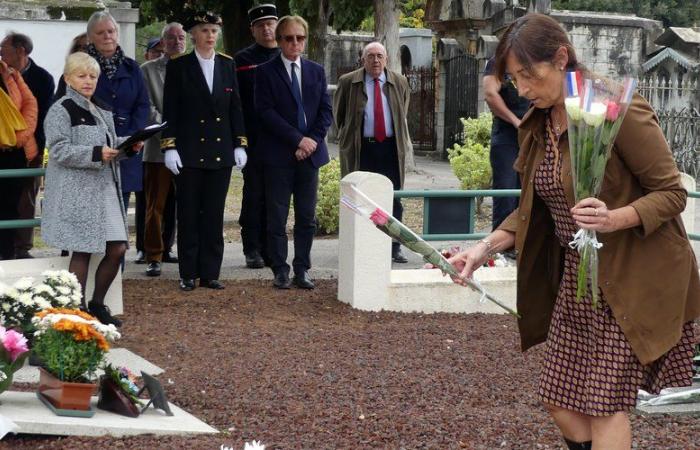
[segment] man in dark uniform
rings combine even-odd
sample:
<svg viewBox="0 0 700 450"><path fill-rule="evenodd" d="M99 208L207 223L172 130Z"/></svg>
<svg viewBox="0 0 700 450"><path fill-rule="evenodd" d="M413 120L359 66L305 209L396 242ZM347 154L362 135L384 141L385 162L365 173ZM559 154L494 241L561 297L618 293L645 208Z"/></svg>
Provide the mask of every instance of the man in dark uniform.
<svg viewBox="0 0 700 450"><path fill-rule="evenodd" d="M46 70L36 64L29 56L33 49L32 40L24 34L9 32L0 45L0 57L11 67L21 73L23 79L36 99L38 107L38 117L36 130L34 134L37 144L38 152L37 157L31 161L27 161L25 166L34 167L40 167L42 163L45 144L45 139L43 123L51 103L55 86L53 78ZM39 178L20 178L12 181L22 184L22 189L17 206L17 218L22 219L33 219L35 215L35 202L39 187ZM32 258L28 251L33 247L34 228L24 228L14 230L15 259Z"/></svg>
<svg viewBox="0 0 700 450"><path fill-rule="evenodd" d="M230 56L214 52L221 30L221 18L209 12L197 12L186 21L184 27L190 34L194 43L194 51L176 58L171 58L166 67L163 102L163 119L168 122L168 128L163 132L161 142L166 167L175 174L178 230L177 235L179 259L180 289L187 291L195 290L195 279L199 278L201 287L224 289L223 284L218 280L224 251L223 230L224 208L233 164L243 169L247 160L245 149L247 142L244 131L244 123L234 62Z"/></svg>
<svg viewBox="0 0 700 450"><path fill-rule="evenodd" d="M275 31L278 17L275 4L264 4L251 8L248 12L250 27L255 43L237 53L234 57L235 61L249 147L249 159L243 173L244 180L241 211L239 219L243 248L248 268L260 268L269 263L266 248L266 228L264 174L261 153L263 149L256 148L260 125L260 120L254 110L254 91L256 67L268 61L280 53L275 37Z"/></svg>
<svg viewBox="0 0 700 450"><path fill-rule="evenodd" d="M493 115L490 156L493 178L492 189L521 189L518 173L512 168L518 153L517 130L520 120L528 109L530 104L528 100L518 95L517 88L513 85L510 75L506 74L505 83L500 83L493 74L494 62L493 58L488 61L484 71L483 84L485 99ZM494 231L498 226L518 205L518 197L495 197L493 201L492 224Z"/></svg>

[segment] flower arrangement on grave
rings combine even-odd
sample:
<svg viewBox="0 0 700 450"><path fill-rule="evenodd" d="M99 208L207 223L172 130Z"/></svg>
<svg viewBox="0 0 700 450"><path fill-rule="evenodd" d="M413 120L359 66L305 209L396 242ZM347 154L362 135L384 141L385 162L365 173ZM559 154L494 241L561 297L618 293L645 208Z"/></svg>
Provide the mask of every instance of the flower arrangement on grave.
<svg viewBox="0 0 700 450"><path fill-rule="evenodd" d="M138 396L140 390L136 384L137 376L125 367L117 367L107 364L104 368L104 375L101 377L99 398L97 406L102 409L115 412L130 417L136 417L140 414L139 407L143 405Z"/></svg>
<svg viewBox="0 0 700 450"><path fill-rule="evenodd" d="M5 391L12 383L13 375L18 369L22 367L26 358L29 354L28 349L27 340L22 333L12 329L8 330L0 325L0 393Z"/></svg>
<svg viewBox="0 0 700 450"><path fill-rule="evenodd" d="M19 279L11 286L0 283L0 321L6 327L19 329L31 341L35 330L32 321L35 314L45 309L53 307L68 308L78 307L81 300L81 288L75 275L65 270L47 271L42 273L43 280L37 284L33 278L27 277Z"/></svg>
<svg viewBox="0 0 700 450"><path fill-rule="evenodd" d="M89 314L77 309L55 308L49 308L36 314L33 320L33 324L36 329L33 351L41 358L44 369L62 381L83 382L94 378L94 373L102 363L110 343L121 337L115 326L103 324Z"/></svg>
<svg viewBox="0 0 700 450"><path fill-rule="evenodd" d="M353 185L345 183L341 188L341 204L348 208L357 214L368 219L375 225L377 229L399 242L410 250L422 256L425 262L432 265L451 277L463 279L469 287L481 294L481 302L487 299L515 316L520 317L517 312L510 308L488 293L484 289L476 280L470 278L464 279L440 252L416 234L409 228L388 213Z"/></svg>
<svg viewBox="0 0 700 450"><path fill-rule="evenodd" d="M567 94L565 101L568 124L568 136L571 159L575 201L578 202L589 197L597 197L600 192L606 166L612 147L630 103L636 86L636 79L626 77L622 84L602 79L585 79L580 71L566 73L564 90ZM579 301L586 296L590 288L592 304L596 308L598 301L598 251L603 245L597 240L596 231L580 229L569 244L573 248L577 249L580 255L577 279L577 292L576 297Z"/></svg>

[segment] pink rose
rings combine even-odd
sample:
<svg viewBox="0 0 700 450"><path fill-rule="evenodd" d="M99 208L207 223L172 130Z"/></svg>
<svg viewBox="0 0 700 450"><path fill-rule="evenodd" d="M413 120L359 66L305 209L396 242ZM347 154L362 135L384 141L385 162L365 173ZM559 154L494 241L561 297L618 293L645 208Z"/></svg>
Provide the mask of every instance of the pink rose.
<svg viewBox="0 0 700 450"><path fill-rule="evenodd" d="M10 355L11 361L13 362L22 354L28 351L27 340L23 335L14 330L7 330L4 335L3 344L4 348Z"/></svg>
<svg viewBox="0 0 700 450"><path fill-rule="evenodd" d="M613 101L608 101L607 106L606 119L613 122L617 120L619 116L620 112L620 108L619 104Z"/></svg>
<svg viewBox="0 0 700 450"><path fill-rule="evenodd" d="M379 208L378 208L373 212L371 213L370 218L373 223L378 226L383 226L387 224L389 218L388 214Z"/></svg>

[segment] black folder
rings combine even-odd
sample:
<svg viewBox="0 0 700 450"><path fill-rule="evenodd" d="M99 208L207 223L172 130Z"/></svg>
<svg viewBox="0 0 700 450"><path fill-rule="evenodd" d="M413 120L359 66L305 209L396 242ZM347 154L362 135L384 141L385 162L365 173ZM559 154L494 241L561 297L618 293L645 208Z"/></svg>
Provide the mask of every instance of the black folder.
<svg viewBox="0 0 700 450"><path fill-rule="evenodd" d="M167 128L167 122L163 122L162 124L156 124L148 126L136 132L120 145L116 149L126 151L129 156L136 152L131 151L131 147L138 142L146 140L158 133Z"/></svg>

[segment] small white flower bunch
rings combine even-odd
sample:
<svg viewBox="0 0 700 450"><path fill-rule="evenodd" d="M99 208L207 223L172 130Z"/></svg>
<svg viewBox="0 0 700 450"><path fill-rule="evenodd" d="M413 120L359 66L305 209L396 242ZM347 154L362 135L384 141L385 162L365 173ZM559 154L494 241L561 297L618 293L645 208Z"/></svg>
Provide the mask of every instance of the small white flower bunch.
<svg viewBox="0 0 700 450"><path fill-rule="evenodd" d="M66 311L53 309L45 312L43 317L32 317L32 323L36 329L35 336L38 336L45 332L58 322L62 320L66 320L77 323L83 323L89 325L97 332L103 335L107 341L114 342L122 337L115 326L112 324L105 325L95 319L90 320L86 318L91 316L84 313L77 312L77 314L65 312L54 312L57 311ZM86 316L81 318L80 314Z"/></svg>
<svg viewBox="0 0 700 450"><path fill-rule="evenodd" d="M33 293L33 286L34 280L30 277L25 277L18 280L11 286L0 282L0 320L7 328L16 327L20 327L24 328L30 322L33 315L44 307L46 303L41 301L37 302Z"/></svg>
<svg viewBox="0 0 700 450"><path fill-rule="evenodd" d="M34 294L46 300L51 305L46 307L65 308L76 308L80 305L82 295L81 288L76 276L72 273L65 270L59 270L55 271L46 271L41 274L44 278L43 283L34 286Z"/></svg>
<svg viewBox="0 0 700 450"><path fill-rule="evenodd" d="M265 450L265 445L264 445L259 441L254 440L250 443L246 442L244 445L244 450Z"/></svg>

